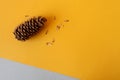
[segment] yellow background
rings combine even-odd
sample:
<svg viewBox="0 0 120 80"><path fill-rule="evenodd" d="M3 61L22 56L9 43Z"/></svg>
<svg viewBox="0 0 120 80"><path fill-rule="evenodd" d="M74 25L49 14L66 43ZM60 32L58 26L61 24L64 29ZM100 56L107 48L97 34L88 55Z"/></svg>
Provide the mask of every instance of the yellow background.
<svg viewBox="0 0 120 80"><path fill-rule="evenodd" d="M22 63L34 66L63 74L84 80L120 80L120 1L118 0L0 0L0 57L6 58L12 60ZM46 24L46 28L39 34L29 40L25 42L21 42L16 40L14 37L13 33L12 33L17 26L19 24L30 17L36 16L40 15L44 16L48 18L48 22ZM47 46L45 42L52 41L53 39L55 39L55 43L51 46ZM56 26L59 24L63 24L65 26L60 29L61 30L56 30ZM65 23L64 21L65 19L69 19L71 21ZM44 34L47 29L49 30L47 35ZM56 16L56 20L52 20L54 16ZM25 15L29 15L29 17L26 17L25 16Z"/></svg>

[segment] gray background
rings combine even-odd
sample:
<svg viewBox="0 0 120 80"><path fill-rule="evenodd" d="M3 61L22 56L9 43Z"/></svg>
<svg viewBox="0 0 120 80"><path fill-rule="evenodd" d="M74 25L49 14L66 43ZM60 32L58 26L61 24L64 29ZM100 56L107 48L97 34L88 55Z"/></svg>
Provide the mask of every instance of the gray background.
<svg viewBox="0 0 120 80"><path fill-rule="evenodd" d="M37 68L30 66L29 66L15 62L11 61L1 58L0 59L0 80L79 80L71 77L65 76L64 75L53 72L52 72L45 70Z"/></svg>

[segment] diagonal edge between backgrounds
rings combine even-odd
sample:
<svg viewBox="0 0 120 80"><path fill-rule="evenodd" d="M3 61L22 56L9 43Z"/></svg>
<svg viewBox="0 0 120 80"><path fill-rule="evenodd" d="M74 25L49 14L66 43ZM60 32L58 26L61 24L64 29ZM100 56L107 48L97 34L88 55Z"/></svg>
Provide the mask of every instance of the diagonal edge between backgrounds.
<svg viewBox="0 0 120 80"><path fill-rule="evenodd" d="M76 78L74 78L60 74L53 72L45 70L31 66L30 66L16 62L1 58L0 59L0 80L80 80Z"/></svg>

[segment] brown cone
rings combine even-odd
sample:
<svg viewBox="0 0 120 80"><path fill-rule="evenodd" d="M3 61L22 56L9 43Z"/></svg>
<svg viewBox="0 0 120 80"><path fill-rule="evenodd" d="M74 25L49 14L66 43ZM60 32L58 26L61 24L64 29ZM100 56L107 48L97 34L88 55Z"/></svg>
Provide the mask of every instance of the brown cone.
<svg viewBox="0 0 120 80"><path fill-rule="evenodd" d="M36 34L44 25L44 23L48 20L45 18L40 16L38 17L34 17L29 20L28 20L21 24L15 29L14 34L16 39L19 40L24 41L28 39L32 36Z"/></svg>

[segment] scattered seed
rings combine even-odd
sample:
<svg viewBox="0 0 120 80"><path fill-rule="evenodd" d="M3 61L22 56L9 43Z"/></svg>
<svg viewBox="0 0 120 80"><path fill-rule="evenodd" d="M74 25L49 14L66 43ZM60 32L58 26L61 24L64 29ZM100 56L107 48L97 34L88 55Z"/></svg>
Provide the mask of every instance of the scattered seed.
<svg viewBox="0 0 120 80"><path fill-rule="evenodd" d="M47 47L48 46L52 46L54 44L50 42L46 42Z"/></svg>
<svg viewBox="0 0 120 80"><path fill-rule="evenodd" d="M51 40L53 41L47 42L46 43L47 46L52 46L55 41L55 39Z"/></svg>
<svg viewBox="0 0 120 80"><path fill-rule="evenodd" d="M52 42L53 44L55 41L55 39L53 39Z"/></svg>
<svg viewBox="0 0 120 80"><path fill-rule="evenodd" d="M61 27L60 25L57 25L57 26L58 31Z"/></svg>
<svg viewBox="0 0 120 80"><path fill-rule="evenodd" d="M45 34L47 35L48 34L48 30L46 30Z"/></svg>
<svg viewBox="0 0 120 80"><path fill-rule="evenodd" d="M69 22L69 20L67 19L65 20L63 21L65 22Z"/></svg>
<svg viewBox="0 0 120 80"><path fill-rule="evenodd" d="M29 15L25 15L25 17L29 17Z"/></svg>

